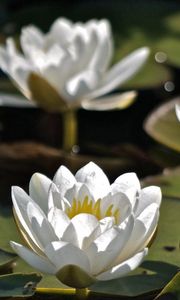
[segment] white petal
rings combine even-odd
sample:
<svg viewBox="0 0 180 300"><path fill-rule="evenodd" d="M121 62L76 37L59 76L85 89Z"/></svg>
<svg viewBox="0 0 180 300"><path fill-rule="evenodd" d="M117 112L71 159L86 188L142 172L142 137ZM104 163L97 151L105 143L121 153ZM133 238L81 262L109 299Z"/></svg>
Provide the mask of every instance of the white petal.
<svg viewBox="0 0 180 300"><path fill-rule="evenodd" d="M120 262L130 257L135 254L135 253L140 251L145 247L147 246L152 236L156 229L159 216L159 207L154 203L150 205L135 219L135 222L134 227L132 233L127 244L118 258L119 263Z"/></svg>
<svg viewBox="0 0 180 300"><path fill-rule="evenodd" d="M104 196L109 192L110 186L109 181L105 174L100 167L99 167L95 164L96 163L90 162L79 170L76 174L75 176L77 181L80 182L81 182L86 184L96 200Z"/></svg>
<svg viewBox="0 0 180 300"><path fill-rule="evenodd" d="M78 266L88 273L90 272L90 267L88 259L84 252L80 249L69 243L60 241L58 242L53 242L46 247L45 252L47 256L56 267L56 272L57 272L65 266L68 265L74 265Z"/></svg>
<svg viewBox="0 0 180 300"><path fill-rule="evenodd" d="M98 237L91 245L86 251L87 254L91 263L91 267L93 275L96 275L104 271L112 265L121 251L125 245L132 231L134 223L134 219L132 215L126 224L127 225L123 228L116 228L114 227L105 232Z"/></svg>
<svg viewBox="0 0 180 300"><path fill-rule="evenodd" d="M59 209L55 207L54 208L52 207L48 214L48 219L54 229L55 232L59 239L60 238L61 238L68 225L70 224L70 221L66 213Z"/></svg>
<svg viewBox="0 0 180 300"><path fill-rule="evenodd" d="M45 257L40 256L36 254L20 244L11 241L11 246L16 253L30 265L34 268L44 273L50 274L54 274L56 273L56 269L54 265Z"/></svg>
<svg viewBox="0 0 180 300"><path fill-rule="evenodd" d="M137 95L138 94L134 91L132 91L128 92L120 93L99 98L100 99L93 99L83 100L81 106L85 109L87 110L104 111L114 110L127 108L127 107L133 103Z"/></svg>
<svg viewBox="0 0 180 300"><path fill-rule="evenodd" d="M114 217L106 217L104 218L99 221L101 231L101 235L103 233L114 226L115 225L115 221Z"/></svg>
<svg viewBox="0 0 180 300"><path fill-rule="evenodd" d="M89 65L90 68L95 69L101 72L104 72L107 68L111 59L113 50L112 39L110 31L110 25L108 21L107 20L103 20L96 26L92 26L87 29L91 30L91 35L95 33L97 41L97 46L92 57L91 61Z"/></svg>
<svg viewBox="0 0 180 300"><path fill-rule="evenodd" d="M53 182L57 187L59 191L59 192L63 197L65 193L65 192L72 187L76 182L76 180L74 176L65 166L61 166L57 171L55 174L54 179L53 177Z"/></svg>
<svg viewBox="0 0 180 300"><path fill-rule="evenodd" d="M59 84L58 86L58 80L54 78L55 79L52 78L50 79L53 84L53 85L57 91L61 96L64 99L70 103L71 103L76 100L76 101L79 99L76 99L67 92L67 90L66 86L69 79L75 74L76 74L77 68L76 63L74 60L73 55L69 52L66 51L62 57L60 63L55 67L54 65L54 69L51 68L53 67L49 65L46 69L43 69L43 73L48 79L50 75L57 76L55 75L58 74ZM48 72L50 72L50 73L48 76Z"/></svg>
<svg viewBox="0 0 180 300"><path fill-rule="evenodd" d="M33 231L33 235L35 235L39 245L40 245L41 249L44 249L48 243L49 244L52 241L58 240L58 239L51 225L45 217L44 219L35 206L30 203L29 203L27 208L29 219L30 217L31 223L31 227Z"/></svg>
<svg viewBox="0 0 180 300"><path fill-rule="evenodd" d="M27 214L27 209L28 203L32 202L33 200L26 194L24 190L19 187L15 186L13 186L12 189L12 199L14 208L18 219L25 231L30 237L36 246L40 247L36 238L33 234L30 221Z"/></svg>
<svg viewBox="0 0 180 300"><path fill-rule="evenodd" d="M52 43L54 41L59 42L60 46L61 45L67 46L65 45L70 42L73 36L72 23L68 20L65 18L58 18L51 26L49 34L47 34L47 39L46 44L48 41Z"/></svg>
<svg viewBox="0 0 180 300"><path fill-rule="evenodd" d="M28 61L25 60L23 56L22 56L16 52L13 40L9 38L7 41L7 46L6 48L0 47L0 66L5 73L7 73L14 82L25 96L30 97L30 93L28 89L27 83L27 79L29 74L32 70L32 66L30 65Z"/></svg>
<svg viewBox="0 0 180 300"><path fill-rule="evenodd" d="M76 65L76 69L77 73L79 73L84 70L88 68L89 62L91 59L93 55L96 48L97 40L93 35L90 39L90 37L86 30L79 30L78 33L77 31L73 40L74 52L74 61Z"/></svg>
<svg viewBox="0 0 180 300"><path fill-rule="evenodd" d="M67 191L65 195L65 197L71 205L74 199L75 199L81 203L82 203L87 196L89 201L93 200L94 202L94 199L89 189L86 184L81 183L77 182L79 183L74 184L74 186Z"/></svg>
<svg viewBox="0 0 180 300"><path fill-rule="evenodd" d="M77 72L74 76L69 79L65 87L67 92L69 95L69 96L73 97L77 99L82 98L92 90L94 90L97 86L100 79L100 75L98 71L89 69L88 70L84 70L81 72L77 74Z"/></svg>
<svg viewBox="0 0 180 300"><path fill-rule="evenodd" d="M43 79L44 77L58 93L59 92L60 95L63 100L64 98L63 92L64 80L61 65L61 63L60 62L55 64L55 62L51 62L49 58L49 62L48 63L45 57L45 61L43 63L43 67L41 67L41 71L43 75ZM60 58L59 56L58 58L56 54L56 60L60 60ZM58 50L58 52L59 54L60 50ZM62 59L64 59L63 56ZM53 56L54 58L54 55Z"/></svg>
<svg viewBox="0 0 180 300"><path fill-rule="evenodd" d="M49 210L54 207L56 207L60 209L64 209L62 207L62 203L64 199L64 198L61 194L57 186L53 183L52 183L49 190L48 199L48 210Z"/></svg>
<svg viewBox="0 0 180 300"><path fill-rule="evenodd" d="M126 192L129 188L134 187L138 190L140 190L140 183L138 178L136 174L134 173L126 173L124 174L119 176L115 181L116 184L117 182L120 186L121 191L126 193Z"/></svg>
<svg viewBox="0 0 180 300"><path fill-rule="evenodd" d="M129 79L140 69L145 62L149 54L149 49L145 47L136 50L129 55L124 58L118 63L111 68L107 73L100 87L97 90L86 96L90 99L96 98L110 92Z"/></svg>
<svg viewBox="0 0 180 300"><path fill-rule="evenodd" d="M148 206L153 203L156 203L159 207L161 203L162 194L161 193L161 189L159 187L155 186L150 186L141 190L139 197L139 199L138 204L135 213L136 217L137 216Z"/></svg>
<svg viewBox="0 0 180 300"><path fill-rule="evenodd" d="M19 59L14 59L10 72L8 74L15 85L27 99L32 100L31 97L31 93L27 84L28 77L33 70L32 69L29 65L24 63L24 62L19 61Z"/></svg>
<svg viewBox="0 0 180 300"><path fill-rule="evenodd" d="M130 213L132 209L131 208L131 203L129 199L126 194L116 191L118 192L112 192L110 193L102 199L101 204L101 208L102 214L105 214L109 207L112 205L112 216L114 212L118 210L117 218L116 222L123 222L127 217Z"/></svg>
<svg viewBox="0 0 180 300"><path fill-rule="evenodd" d="M99 233L100 235L100 230L99 223L97 219L94 215L83 213L76 215L71 221L76 231L76 233L78 241L78 247L82 249L87 248L88 246L97 235Z"/></svg>
<svg viewBox="0 0 180 300"><path fill-rule="evenodd" d="M69 225L68 225L63 233L61 240L66 242L70 243L75 246L78 247L78 240L77 233L74 226L72 222L70 222Z"/></svg>
<svg viewBox="0 0 180 300"><path fill-rule="evenodd" d="M159 207L156 203L152 203L138 216L138 220L143 222L143 225L144 223L146 229L145 233L141 238L141 242L138 247L139 250L147 246L151 239L157 227L159 216Z"/></svg>
<svg viewBox="0 0 180 300"><path fill-rule="evenodd" d="M46 215L47 215L48 209L48 194L50 186L52 182L48 177L39 173L35 173L31 178L29 186L29 193L31 198L39 205Z"/></svg>
<svg viewBox="0 0 180 300"><path fill-rule="evenodd" d="M22 28L22 30L20 38L21 46L25 55L29 58L30 56L31 58L31 51L30 51L32 47L37 48L37 49L40 48L40 49L43 48L44 41L44 37L42 32L36 27L32 25L25 27Z"/></svg>
<svg viewBox="0 0 180 300"><path fill-rule="evenodd" d="M119 176L111 186L111 189L114 193L116 189L126 194L130 201L133 209L134 209L137 203L140 190L141 189L139 180L136 174L134 173L126 173L124 174Z"/></svg>
<svg viewBox="0 0 180 300"><path fill-rule="evenodd" d="M143 251L136 254L134 256L118 265L117 265L113 267L109 270L97 276L97 279L100 280L109 280L119 278L123 276L136 268L140 265L144 258L147 254L148 253L148 249L146 247Z"/></svg>

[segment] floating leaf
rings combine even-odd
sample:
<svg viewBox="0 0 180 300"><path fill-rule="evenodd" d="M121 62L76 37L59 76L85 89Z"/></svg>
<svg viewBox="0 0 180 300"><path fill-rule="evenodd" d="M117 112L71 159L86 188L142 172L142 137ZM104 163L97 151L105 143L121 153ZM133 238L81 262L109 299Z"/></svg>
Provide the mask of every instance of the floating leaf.
<svg viewBox="0 0 180 300"><path fill-rule="evenodd" d="M32 296L35 292L36 285L39 283L42 277L41 275L35 273L29 274L21 274L15 273L17 274L4 275L0 276L0 297L27 297Z"/></svg>
<svg viewBox="0 0 180 300"><path fill-rule="evenodd" d="M13 253L5 251L2 249L0 249L0 274L2 274L11 273L15 264L14 264L17 257L17 255Z"/></svg>
<svg viewBox="0 0 180 300"><path fill-rule="evenodd" d="M180 124L175 113L175 105L180 102L180 98L176 98L171 101L165 103L151 113L147 119L144 125L144 127L147 133L153 138L160 143L179 152L180 152Z"/></svg>
<svg viewBox="0 0 180 300"><path fill-rule="evenodd" d="M180 298L180 272L178 272L173 278L165 287L161 292L155 299L160 300L166 299L175 300L179 300Z"/></svg>
<svg viewBox="0 0 180 300"><path fill-rule="evenodd" d="M144 179L143 182L146 186L151 185L157 185L161 187L162 193L164 197L169 198L176 198L180 200L180 167L178 167L174 169L167 169L161 174L153 176L150 176Z"/></svg>
<svg viewBox="0 0 180 300"><path fill-rule="evenodd" d="M143 295L143 299L151 294L156 294L157 290L160 290L174 275L177 271L178 267L176 266L161 262L152 261L148 261L143 263L141 267L145 269L145 271L141 271L141 274L131 275L118 279L105 282L99 282L93 285L90 289L93 292L103 293L113 295L118 295L132 297ZM149 268L152 272L148 273Z"/></svg>

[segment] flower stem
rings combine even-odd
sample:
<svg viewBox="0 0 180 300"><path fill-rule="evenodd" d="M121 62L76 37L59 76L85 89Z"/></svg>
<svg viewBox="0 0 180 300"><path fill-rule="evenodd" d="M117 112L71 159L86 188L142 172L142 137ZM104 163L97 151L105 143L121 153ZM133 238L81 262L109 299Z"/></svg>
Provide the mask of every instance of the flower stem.
<svg viewBox="0 0 180 300"><path fill-rule="evenodd" d="M76 110L70 110L70 109L62 113L63 127L63 142L62 146L63 150L67 152L71 152L73 146L76 145L77 145L78 133L77 115Z"/></svg>
<svg viewBox="0 0 180 300"><path fill-rule="evenodd" d="M88 298L88 289L87 288L83 288L79 289L77 287L76 292L76 299L79 300L84 300Z"/></svg>

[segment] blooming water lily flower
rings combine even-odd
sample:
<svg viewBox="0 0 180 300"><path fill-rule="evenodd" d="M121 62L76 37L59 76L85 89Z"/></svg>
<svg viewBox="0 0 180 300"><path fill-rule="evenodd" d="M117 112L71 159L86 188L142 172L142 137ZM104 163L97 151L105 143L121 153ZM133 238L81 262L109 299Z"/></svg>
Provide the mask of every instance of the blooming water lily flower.
<svg viewBox="0 0 180 300"><path fill-rule="evenodd" d="M31 177L29 188L29 195L22 189L16 186L12 187L12 196L15 220L24 239L28 243L26 247L11 240L11 245L15 252L21 256L27 263L43 272L55 275L63 283L72 287L79 288L87 287L97 281L104 281L114 279L123 276L140 265L148 251L147 247L156 230L159 216L159 209L161 201L161 192L159 187L152 186L141 189L139 181L135 173L127 173L120 176L111 184L101 168L91 161L79 170L75 176L63 165L58 169L52 181L44 175L36 173Z"/></svg>
<svg viewBox="0 0 180 300"><path fill-rule="evenodd" d="M113 54L113 46L111 30L108 20L91 20L85 23L74 23L64 18L58 18L52 25L49 32L45 34L39 29L32 25L23 28L20 38L20 45L23 53L18 51L12 38L7 38L6 47L0 46L0 66L5 73L7 73L16 85L26 97L37 102L41 106L50 111L61 111L69 109L73 109L81 106L87 109L97 109L107 110L122 107L122 103L127 102L137 94L133 91L118 95L102 98L97 103L97 98L103 96L116 88L134 75L145 62L149 54L149 49L145 47L136 50L116 64L109 68L111 59Z"/></svg>

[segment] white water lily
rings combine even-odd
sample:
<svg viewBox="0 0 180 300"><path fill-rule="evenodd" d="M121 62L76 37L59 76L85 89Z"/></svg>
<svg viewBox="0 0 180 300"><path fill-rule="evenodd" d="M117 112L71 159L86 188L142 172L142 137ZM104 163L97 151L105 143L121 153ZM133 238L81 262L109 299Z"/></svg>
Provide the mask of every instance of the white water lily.
<svg viewBox="0 0 180 300"><path fill-rule="evenodd" d="M102 281L114 279L122 276L134 269L142 262L148 251L147 246L156 231L159 214L159 208L161 201L161 192L159 187L152 186L141 189L139 181L135 173L127 173L120 176L111 184L101 168L91 161L79 170L75 176L63 165L59 168L52 181L42 174L36 173L31 177L29 188L29 195L19 187L13 186L12 192L15 220L28 246L24 246L15 242L11 242L12 249L28 263L42 272L56 275L61 282L76 288L86 287L98 280Z"/></svg>
<svg viewBox="0 0 180 300"><path fill-rule="evenodd" d="M149 54L149 49L145 47L136 50L113 66L109 68L113 53L113 46L111 30L108 20L91 20L85 23L74 23L64 18L58 18L52 25L48 33L44 34L40 29L32 25L23 28L20 38L20 43L23 54L18 51L12 38L7 38L6 47L0 46L0 66L4 72L8 74L13 81L25 96L30 99L35 101L40 105L49 110L56 111L82 106L86 109L92 109L97 106L99 111L99 101L97 104L97 98L103 96L116 88L134 75L145 62ZM109 96L101 99L101 108L105 110L121 107L123 101L127 102L129 98L135 97L135 91L127 93L119 99L117 94L114 96Z"/></svg>

